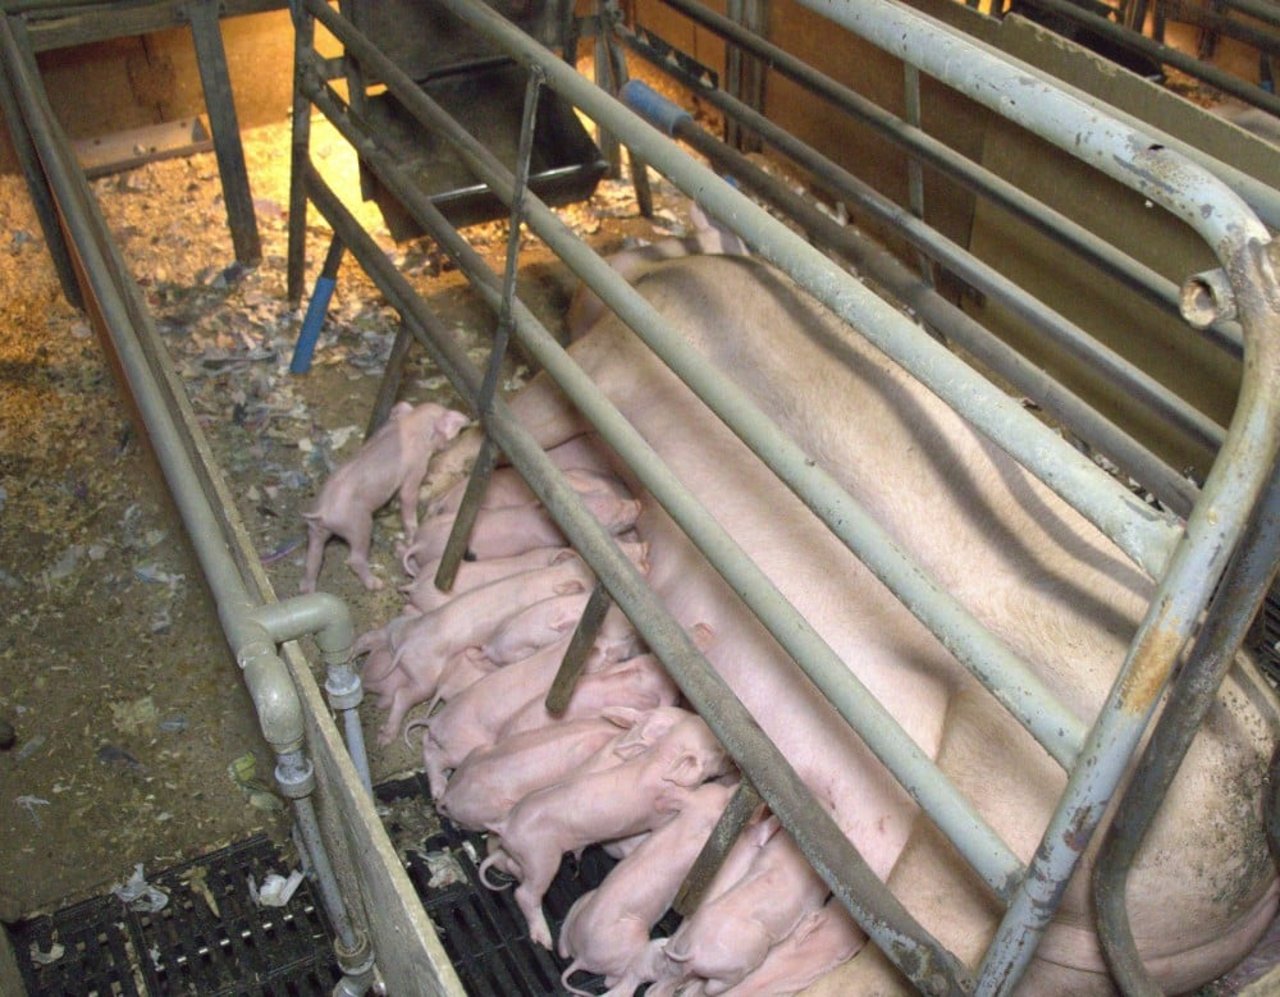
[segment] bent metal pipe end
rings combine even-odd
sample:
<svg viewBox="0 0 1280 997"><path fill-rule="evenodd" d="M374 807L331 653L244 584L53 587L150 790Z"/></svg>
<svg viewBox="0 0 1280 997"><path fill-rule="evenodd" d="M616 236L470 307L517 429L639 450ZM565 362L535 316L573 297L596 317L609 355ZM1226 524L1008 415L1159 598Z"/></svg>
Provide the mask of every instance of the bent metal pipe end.
<svg viewBox="0 0 1280 997"><path fill-rule="evenodd" d="M239 651L237 658L254 704L263 736L278 754L302 751L305 732L301 704L286 665L269 642L264 640L247 646Z"/></svg>

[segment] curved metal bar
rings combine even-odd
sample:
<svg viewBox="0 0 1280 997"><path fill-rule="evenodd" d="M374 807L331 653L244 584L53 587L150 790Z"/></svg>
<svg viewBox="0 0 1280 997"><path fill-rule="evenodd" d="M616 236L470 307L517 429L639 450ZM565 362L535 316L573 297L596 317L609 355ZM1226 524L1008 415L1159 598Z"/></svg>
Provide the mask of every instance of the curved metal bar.
<svg viewBox="0 0 1280 997"><path fill-rule="evenodd" d="M1280 562L1280 480L1273 472L1266 495L1242 534L1236 553L1219 586L1205 624L1188 659L1171 685L1165 706L1107 832L1094 872L1093 889L1101 945L1112 972L1124 994L1160 995L1160 988L1149 978L1137 952L1130 927L1125 898L1128 872L1190 745L1267 592Z"/></svg>

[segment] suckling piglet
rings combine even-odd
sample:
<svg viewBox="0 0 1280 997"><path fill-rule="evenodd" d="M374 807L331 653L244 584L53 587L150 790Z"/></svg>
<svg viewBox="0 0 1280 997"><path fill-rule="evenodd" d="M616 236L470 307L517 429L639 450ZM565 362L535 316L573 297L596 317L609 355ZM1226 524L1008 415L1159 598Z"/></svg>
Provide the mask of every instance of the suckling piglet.
<svg viewBox="0 0 1280 997"><path fill-rule="evenodd" d="M312 510L303 514L308 524L308 546L301 590L309 593L315 589L327 541L333 534L345 539L351 549L346 562L368 590L381 589L384 583L373 574L368 561L373 514L398 493L405 536L412 536L417 528L417 497L431 457L458 434L468 420L467 416L430 402L414 407L402 401L393 407L386 423L363 445L357 454L328 477Z"/></svg>
<svg viewBox="0 0 1280 997"><path fill-rule="evenodd" d="M724 992L724 997L789 997L802 991L835 967L853 957L866 941L866 936L839 902L832 898L822 908L805 914L790 935L771 949L765 959L737 985Z"/></svg>
<svg viewBox="0 0 1280 997"><path fill-rule="evenodd" d="M740 881L709 902L704 902L670 939L664 949L665 957L683 968L685 974L703 977L706 995L713 997L737 985L763 961L770 949L792 933L807 913L820 909L829 891L788 832L780 830L769 839Z"/></svg>
<svg viewBox="0 0 1280 997"><path fill-rule="evenodd" d="M537 547L564 545L566 540L546 509L538 504L479 509L468 543L468 549L480 560L515 556ZM441 515L423 521L402 557L402 564L407 574L416 575L422 566L441 556L453 527L454 516ZM604 490L579 495L591 515L611 534L617 535L633 527L641 511L641 501Z"/></svg>
<svg viewBox="0 0 1280 997"><path fill-rule="evenodd" d="M683 881L733 793L732 787L713 782L703 785L690 794L683 810L673 819L655 830L611 871L600 886L578 898L566 916L558 942L559 956L574 959L561 978L567 990L580 994L569 985L570 977L579 970L605 975L605 984L628 996L640 985L659 977L664 963L651 957L650 931L674 900Z"/></svg>
<svg viewBox="0 0 1280 997"><path fill-rule="evenodd" d="M490 747L472 751L455 770L437 804L437 811L461 827L481 831L504 819L518 802L531 793L555 784L575 774L620 732L616 725L598 714L594 717L568 721L562 724L530 731L505 739Z"/></svg>
<svg viewBox="0 0 1280 997"><path fill-rule="evenodd" d="M523 660L510 664L487 676L447 703L425 723L426 731L423 737L424 764L433 798L439 800L445 791L447 771L457 767L475 751L491 747L504 723L533 695L544 695L559 668L570 638L566 636ZM626 633L610 637L602 633L588 658L586 670L590 673L618 655L630 653L632 645Z"/></svg>
<svg viewBox="0 0 1280 997"><path fill-rule="evenodd" d="M540 904L565 852L578 851L593 843L629 836L658 827L684 808L692 790L706 780L725 773L729 763L724 751L702 718L690 714L676 723L656 744L618 766L572 779L529 795L516 806L507 819L496 827L502 858L491 855L485 862L516 871L521 881L513 896L529 924L531 940L550 949L552 937Z"/></svg>

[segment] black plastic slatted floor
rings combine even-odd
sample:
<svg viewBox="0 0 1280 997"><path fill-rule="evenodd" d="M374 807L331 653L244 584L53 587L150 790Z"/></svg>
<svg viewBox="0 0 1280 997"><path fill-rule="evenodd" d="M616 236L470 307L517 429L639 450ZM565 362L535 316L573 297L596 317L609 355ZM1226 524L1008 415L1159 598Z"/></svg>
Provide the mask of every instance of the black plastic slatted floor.
<svg viewBox="0 0 1280 997"><path fill-rule="evenodd" d="M408 851L408 873L468 994L477 997L541 997L566 993L559 980L568 962L530 941L524 919L513 899L512 890L492 891L480 884L475 856L484 857L484 836L460 831L446 821L440 832L428 838L419 850ZM567 854L543 904L554 937L558 937L559 929L573 902L583 893L598 886L615 863L598 846L585 850L580 862ZM434 889L428 885L431 878L425 855L444 851L455 857L466 876L466 881ZM426 777L417 776L378 787L378 798L385 803L406 799L429 800ZM575 989L601 994L606 989L601 977L578 972L571 981ZM658 925L655 932L667 936L678 926L678 917L669 913Z"/></svg>
<svg viewBox="0 0 1280 997"><path fill-rule="evenodd" d="M276 847L266 837L257 837L148 878L170 895L170 903L156 914L133 912L114 896L93 899L48 916L21 923L13 931L13 942L29 995L160 997L197 994L218 997L254 994L295 997L328 995L339 978L333 959L328 924L306 880L284 908L259 907L251 901L247 880L252 875L260 885L269 873L286 871ZM55 942L63 946L61 957L43 966L32 957L32 946L49 953ZM193 884L202 882L218 908L217 915Z"/></svg>

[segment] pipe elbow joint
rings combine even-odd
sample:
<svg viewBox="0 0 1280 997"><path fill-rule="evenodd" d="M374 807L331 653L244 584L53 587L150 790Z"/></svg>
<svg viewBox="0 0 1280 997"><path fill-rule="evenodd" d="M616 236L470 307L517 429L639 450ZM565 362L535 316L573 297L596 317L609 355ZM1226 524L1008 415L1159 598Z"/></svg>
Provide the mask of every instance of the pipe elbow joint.
<svg viewBox="0 0 1280 997"><path fill-rule="evenodd" d="M267 645L265 649L251 655L241 654L240 661L246 684L254 704L263 736L278 754L301 750L303 746L305 731L301 704L288 670L273 648Z"/></svg>

